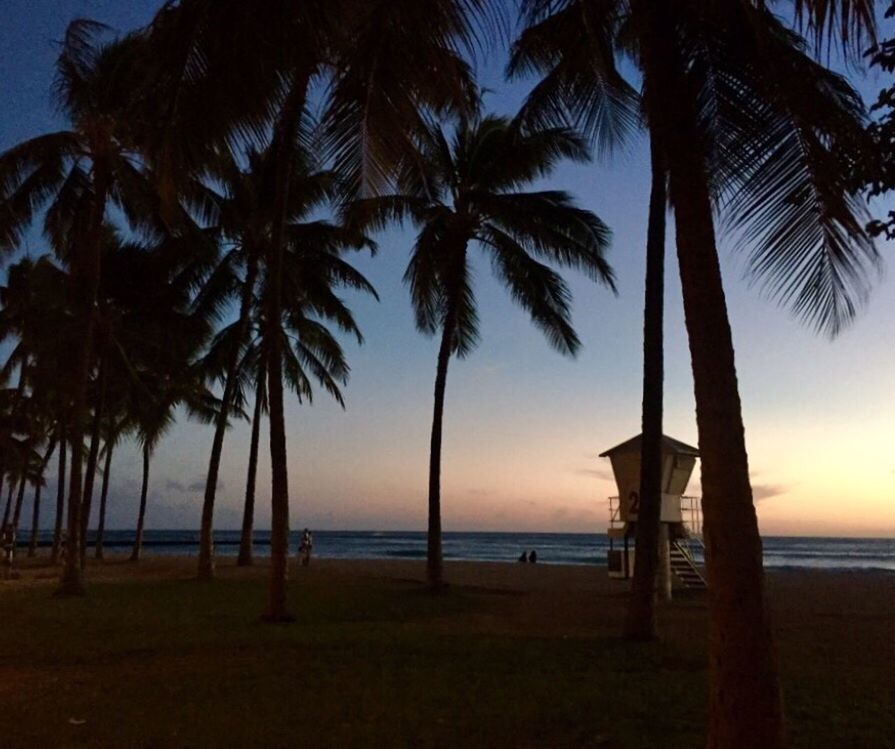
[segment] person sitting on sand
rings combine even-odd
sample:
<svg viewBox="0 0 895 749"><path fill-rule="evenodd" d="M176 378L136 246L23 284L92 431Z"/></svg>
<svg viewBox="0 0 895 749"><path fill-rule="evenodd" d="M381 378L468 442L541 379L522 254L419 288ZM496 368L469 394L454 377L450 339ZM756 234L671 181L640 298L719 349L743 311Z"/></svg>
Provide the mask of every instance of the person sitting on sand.
<svg viewBox="0 0 895 749"><path fill-rule="evenodd" d="M527 563L528 560L527 556L527 552L523 550L522 554L520 556L517 561L521 563Z"/></svg>
<svg viewBox="0 0 895 749"><path fill-rule="evenodd" d="M529 553L528 558L528 563L529 563L533 564L537 562L537 553L534 549Z"/></svg>
<svg viewBox="0 0 895 749"><path fill-rule="evenodd" d="M301 565L306 567L310 565L311 554L313 546L313 540L312 535L309 529L305 528L302 535L299 548L299 556Z"/></svg>

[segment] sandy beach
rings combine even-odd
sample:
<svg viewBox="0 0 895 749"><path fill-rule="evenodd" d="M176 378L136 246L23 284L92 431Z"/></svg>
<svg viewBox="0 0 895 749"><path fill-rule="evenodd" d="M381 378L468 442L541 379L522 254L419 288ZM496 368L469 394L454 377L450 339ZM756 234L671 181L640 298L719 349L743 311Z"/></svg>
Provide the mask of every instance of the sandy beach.
<svg viewBox="0 0 895 749"><path fill-rule="evenodd" d="M291 568L291 603L299 621L286 627L263 627L256 621L264 598L265 564L238 570L231 559L219 560L217 581L208 585L194 581L194 558L150 557L135 565L120 557L89 566L90 596L81 600L53 599L56 572L43 561L23 560L20 579L0 584L3 637L0 647L0 733L3 746L72 745L200 746L262 740L273 746L294 745L289 737L307 734L317 745L455 745L460 738L469 746L699 746L704 717L706 594L681 591L674 603L661 610L661 643L635 647L617 638L625 608L626 583L610 580L600 567L447 562L448 594L434 598L423 591L424 564L413 561L315 561L309 569ZM895 640L895 574L793 570L769 572L767 581L794 746L895 746Z"/></svg>

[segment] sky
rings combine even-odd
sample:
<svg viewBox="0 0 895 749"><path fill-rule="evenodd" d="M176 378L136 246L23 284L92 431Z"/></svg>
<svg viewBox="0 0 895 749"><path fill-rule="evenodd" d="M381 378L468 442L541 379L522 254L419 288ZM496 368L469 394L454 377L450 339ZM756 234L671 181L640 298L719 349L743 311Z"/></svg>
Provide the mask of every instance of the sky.
<svg viewBox="0 0 895 749"><path fill-rule="evenodd" d="M640 432L644 255L649 176L645 141L635 139L625 152L595 164L559 167L549 184L572 193L580 205L594 211L614 230L610 259L617 275L618 296L581 277L567 276L575 298L574 321L584 347L574 360L557 355L491 276L487 261L475 265L475 286L481 321L481 344L467 359L451 361L447 385L442 471L442 501L444 530L603 532L608 524L608 497L616 493L608 461L597 454ZM747 283L743 259L721 241L722 265L733 332L753 488L762 534L895 537L895 453L891 436L895 420L895 346L891 345L895 306L891 279L882 274L861 317L834 341L815 334ZM346 295L366 337L362 347L346 342L352 371L344 411L322 393L309 405L289 399L286 412L292 526L322 529L425 530L428 454L437 343L416 331L402 276L414 235L395 228L376 237L380 249L376 258L358 257L356 263L376 287L381 301ZM0 0L0 150L63 125L48 96L59 42L70 19L89 16L124 32L148 21L161 0ZM212 430L181 417L152 458L147 528L198 528ZM673 244L673 222L669 222L666 301L665 433L697 445L692 379ZM240 527L249 441L249 426L242 422L226 435L215 527ZM134 444L117 451L112 468L108 528L133 528L139 499L141 462ZM479 65L489 108L509 114L521 103L532 81L502 82L503 56L497 54ZM262 448L258 479L256 528L269 528L269 457ZM883 83L877 74L851 74L852 81L870 102ZM36 257L46 250L36 231L24 251ZM698 468L687 493L699 495ZM46 496L55 497L54 479L49 479ZM43 525L50 523L50 509L43 509Z"/></svg>

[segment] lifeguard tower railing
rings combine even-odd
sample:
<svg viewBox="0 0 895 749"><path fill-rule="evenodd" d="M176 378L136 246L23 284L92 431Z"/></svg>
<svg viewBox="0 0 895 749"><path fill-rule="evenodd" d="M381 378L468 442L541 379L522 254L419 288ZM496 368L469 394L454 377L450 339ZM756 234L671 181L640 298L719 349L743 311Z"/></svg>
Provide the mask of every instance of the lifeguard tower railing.
<svg viewBox="0 0 895 749"><path fill-rule="evenodd" d="M689 538L695 540L701 547L702 543L702 517L701 498L693 496L681 496L681 507L683 522ZM621 504L618 496L609 496L610 529L623 528L625 524L621 517Z"/></svg>

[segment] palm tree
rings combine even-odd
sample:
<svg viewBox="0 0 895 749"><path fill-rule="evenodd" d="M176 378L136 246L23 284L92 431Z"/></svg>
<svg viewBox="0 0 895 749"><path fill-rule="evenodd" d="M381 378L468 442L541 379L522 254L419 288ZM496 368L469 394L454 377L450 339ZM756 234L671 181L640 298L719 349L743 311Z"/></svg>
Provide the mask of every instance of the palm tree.
<svg viewBox="0 0 895 749"><path fill-rule="evenodd" d="M129 560L135 562L141 560L144 532L145 519L147 506L149 474L153 443L149 435L141 436L142 472L141 490L134 542Z"/></svg>
<svg viewBox="0 0 895 749"><path fill-rule="evenodd" d="M561 277L541 260L581 270L591 277L612 287L612 274L603 256L609 242L609 230L594 214L576 207L565 192L524 190L532 181L550 174L561 159L587 160L584 141L567 129L542 129L527 134L505 118L494 116L461 119L451 140L439 124L432 124L420 141L418 155L401 177L401 194L359 201L354 207L355 220L380 229L391 220L409 220L419 231L404 278L410 288L418 328L429 335L441 334L436 373L429 471L427 565L427 580L433 591L442 588L442 567L440 485L443 411L449 357L468 355L478 339L478 322L471 279L469 245L476 244L490 257L495 274L559 352L572 355L577 351L580 342L570 323L570 294Z"/></svg>
<svg viewBox="0 0 895 749"><path fill-rule="evenodd" d="M344 407L339 385L347 381L349 370L342 349L324 323L330 322L362 343L362 336L348 308L334 291L341 287L376 295L368 281L340 256L348 249L375 248L360 231L321 220L311 220L309 215L321 202L335 199L339 184L332 172L317 170L304 154L293 153L290 161L294 174L289 178L290 220L278 230L277 218L271 229L271 243L276 246L280 230L281 253L274 253L268 245L258 313L259 330L255 370L266 371L272 469L277 478L272 487L271 574L268 605L264 618L269 621L287 621L292 618L286 606L286 569L288 554L288 515L285 428L283 401L283 384L310 403L313 379ZM282 491L281 501L274 501L278 491Z"/></svg>
<svg viewBox="0 0 895 749"><path fill-rule="evenodd" d="M703 480L703 501L710 597L710 746L782 745L783 724L776 664L764 600L761 548L750 485L732 342L716 248L713 209L718 202L753 253L752 272L813 325L834 333L854 315L877 255L862 227L863 203L846 181L847 166L864 149L860 128L863 112L859 98L843 80L809 59L799 36L782 25L760 0L726 0L696 5L664 0L606 2L528 0L524 10L529 28L554 29L565 24L565 41L536 44L528 63L552 75L583 42L602 60L609 60L616 50L631 56L642 74L645 112L651 140L667 168L669 194L675 217L678 256L694 378ZM842 43L859 45L863 31L873 26L873 3L868 0L794 0L797 15L818 41L841 31ZM611 110L609 97L584 98L593 88L555 87L556 100L571 111L603 116Z"/></svg>
<svg viewBox="0 0 895 749"><path fill-rule="evenodd" d="M215 224L215 229L229 246L221 259L220 266L210 277L202 294L201 304L217 307L234 295L239 299L239 308L236 320L219 332L204 361L212 377L223 381L221 407L216 420L203 501L198 569L199 579L212 579L214 572L213 516L223 444L232 405L242 400L238 366L248 340L260 265L272 222L269 183L264 177L262 155L251 148L246 154L247 168L243 170L233 160L225 155L216 160L210 175L223 189L223 195L199 183L194 185L190 202ZM244 269L240 276L238 269L240 265Z"/></svg>
<svg viewBox="0 0 895 749"><path fill-rule="evenodd" d="M95 381L91 383L93 392L87 397L92 401L93 409L89 446L85 468L84 487L83 486L80 535L81 543L78 550L82 571L86 564L87 535L91 511L93 491L99 456L103 422L107 405L108 361L109 356L101 329L97 334L98 362L98 370Z"/></svg>
<svg viewBox="0 0 895 749"><path fill-rule="evenodd" d="M141 447L143 464L141 490L135 538L130 561L139 561L141 557L148 496L149 473L152 454L159 441L174 423L174 412L177 406L185 406L190 414L206 423L214 419L217 412L216 401L204 386L201 369L193 364L172 375L169 371L144 371L133 391L141 401L140 405L133 405L137 423L137 434Z"/></svg>
<svg viewBox="0 0 895 749"><path fill-rule="evenodd" d="M70 129L35 137L0 155L0 248L16 248L38 211L49 202L44 219L45 233L71 271L76 298L75 315L79 328L70 379L71 413L68 435L71 448L68 513L68 543L69 547L59 593L83 594L84 585L80 563L83 442L88 416L88 387L94 360L96 318L95 311L101 274L104 227L109 206L116 205L137 228L150 228L143 210L153 205L152 190L135 157L128 125L136 121L124 113L133 93L130 62L139 47L137 36L110 41L107 29L100 24L79 19L68 26L56 66L55 97L70 123Z"/></svg>
<svg viewBox="0 0 895 749"><path fill-rule="evenodd" d="M57 483L56 509L51 554L51 560L54 564L58 562L61 553L64 511L65 507L65 486L67 451L67 442L64 430L60 435Z"/></svg>
<svg viewBox="0 0 895 749"><path fill-rule="evenodd" d="M50 439L45 453L41 461L35 484L35 491L33 500L31 530L28 549L28 556L31 557L35 556L37 547L40 515L40 504L42 489L45 484L44 475L48 464L54 452L57 445L57 439L54 434Z"/></svg>
<svg viewBox="0 0 895 749"><path fill-rule="evenodd" d="M531 23L516 42L508 69L509 76L531 71L544 76L530 94L523 109L523 120L535 125L566 123L579 127L599 151L623 145L631 131L641 123L643 106L638 95L616 68L613 47L621 17L613 24L595 3L569 3L565 9L543 20L528 16ZM657 638L656 604L659 563L659 542L661 499L661 453L663 410L663 351L665 216L667 209L667 175L658 144L651 144L651 189L647 227L644 321L640 497L636 524L635 565L627 615L624 624L624 637L634 640L651 640ZM588 43L567 48L567 41L581 25L582 19L588 22Z"/></svg>
<svg viewBox="0 0 895 749"><path fill-rule="evenodd" d="M236 566L251 566L253 562L253 531L257 465L260 431L260 424L263 412L266 410L265 373L262 367L257 380L250 443L249 463L247 473L243 518L241 529L240 543Z"/></svg>
<svg viewBox="0 0 895 749"><path fill-rule="evenodd" d="M129 416L115 417L114 415L107 418L106 431L104 438L104 463L101 486L99 511L95 541L95 558L99 560L104 559L104 552L103 548L109 484L112 459L115 448L130 424Z"/></svg>

